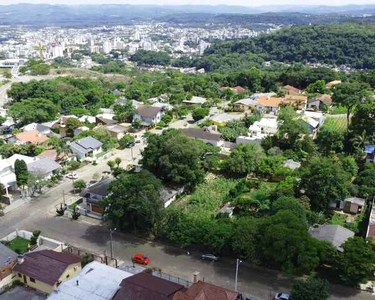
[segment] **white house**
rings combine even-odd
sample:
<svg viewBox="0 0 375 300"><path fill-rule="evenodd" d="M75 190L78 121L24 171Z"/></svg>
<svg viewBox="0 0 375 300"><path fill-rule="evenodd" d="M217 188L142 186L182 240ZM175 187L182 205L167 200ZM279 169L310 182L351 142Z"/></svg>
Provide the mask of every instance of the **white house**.
<svg viewBox="0 0 375 300"><path fill-rule="evenodd" d="M264 117L258 121L254 122L249 128L248 132L251 137L262 138L270 135L274 135L277 131L278 129L278 123L277 118L265 117Z"/></svg>
<svg viewBox="0 0 375 300"><path fill-rule="evenodd" d="M70 148L73 154L75 154L77 158L81 160L85 160L87 158L91 158L95 157L102 152L102 143L94 138L90 136L88 136L77 141L73 142L70 144Z"/></svg>
<svg viewBox="0 0 375 300"><path fill-rule="evenodd" d="M43 159L36 160L27 165L28 170L31 174L35 175L40 176L44 179L50 179L52 176L56 171L61 169L60 165L56 162L53 160L49 158L41 158Z"/></svg>
<svg viewBox="0 0 375 300"><path fill-rule="evenodd" d="M147 106L142 105L138 106L137 110L133 117L133 121L141 121L143 126L150 126L158 124L160 122L163 115L163 111L161 107Z"/></svg>
<svg viewBox="0 0 375 300"><path fill-rule="evenodd" d="M15 173L14 173L12 164L8 161L8 160L4 159L0 161L0 182L4 185L6 192L7 198L9 195L9 190L15 189L16 187L16 178Z"/></svg>

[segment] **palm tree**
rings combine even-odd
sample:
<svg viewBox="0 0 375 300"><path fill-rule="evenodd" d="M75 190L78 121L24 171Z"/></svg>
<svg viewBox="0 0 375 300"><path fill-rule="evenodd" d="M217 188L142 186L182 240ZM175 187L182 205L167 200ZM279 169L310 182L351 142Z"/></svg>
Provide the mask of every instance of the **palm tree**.
<svg viewBox="0 0 375 300"><path fill-rule="evenodd" d="M364 151L365 146L370 144L374 142L374 136L368 136L366 130L364 130L361 135L358 135L351 139L352 144L355 151L359 156L362 159L366 158L366 154Z"/></svg>
<svg viewBox="0 0 375 300"><path fill-rule="evenodd" d="M44 56L43 53L46 49L45 46L40 43L39 44L39 45L34 47L35 50L39 51L40 59L42 61L44 60Z"/></svg>

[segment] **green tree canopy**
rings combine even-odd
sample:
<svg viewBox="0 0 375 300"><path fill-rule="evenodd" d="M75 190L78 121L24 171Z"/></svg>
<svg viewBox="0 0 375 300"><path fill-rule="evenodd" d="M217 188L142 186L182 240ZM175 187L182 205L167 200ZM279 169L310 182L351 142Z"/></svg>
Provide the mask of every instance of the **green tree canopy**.
<svg viewBox="0 0 375 300"><path fill-rule="evenodd" d="M17 159L14 166L16 178L17 185L23 187L28 183L30 175L26 164L24 160L21 160Z"/></svg>
<svg viewBox="0 0 375 300"><path fill-rule="evenodd" d="M327 280L318 278L317 276L310 276L305 280L297 280L293 285L291 292L291 298L298 300L325 300L329 298L329 284Z"/></svg>

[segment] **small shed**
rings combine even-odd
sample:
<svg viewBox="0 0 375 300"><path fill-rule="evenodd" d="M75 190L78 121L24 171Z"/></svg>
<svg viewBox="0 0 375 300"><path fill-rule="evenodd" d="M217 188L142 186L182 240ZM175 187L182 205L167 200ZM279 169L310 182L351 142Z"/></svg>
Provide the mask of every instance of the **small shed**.
<svg viewBox="0 0 375 300"><path fill-rule="evenodd" d="M366 203L366 200L362 198L355 197L351 197L344 200L344 205L343 210L345 213L358 214L362 212L364 207Z"/></svg>

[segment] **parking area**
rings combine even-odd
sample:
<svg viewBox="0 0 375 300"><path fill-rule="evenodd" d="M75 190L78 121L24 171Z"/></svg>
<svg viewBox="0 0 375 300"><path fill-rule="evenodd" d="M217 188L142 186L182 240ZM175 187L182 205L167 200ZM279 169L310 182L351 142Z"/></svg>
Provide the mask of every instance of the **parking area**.
<svg viewBox="0 0 375 300"><path fill-rule="evenodd" d="M0 295L0 299L3 300L43 300L47 298L46 295L43 294L35 290L30 289L22 286L18 286Z"/></svg>

